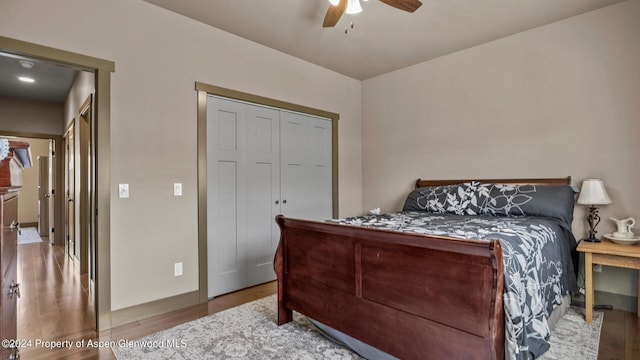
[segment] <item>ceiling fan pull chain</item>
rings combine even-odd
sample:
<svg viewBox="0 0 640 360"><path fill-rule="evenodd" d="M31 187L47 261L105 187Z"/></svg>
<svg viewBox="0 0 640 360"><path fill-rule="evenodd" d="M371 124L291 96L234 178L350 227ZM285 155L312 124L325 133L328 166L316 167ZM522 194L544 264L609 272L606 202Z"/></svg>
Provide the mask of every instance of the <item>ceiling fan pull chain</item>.
<svg viewBox="0 0 640 360"><path fill-rule="evenodd" d="M350 23L350 28L352 29L354 28L354 24L352 20ZM345 34L348 34L348 28L349 27L345 26Z"/></svg>

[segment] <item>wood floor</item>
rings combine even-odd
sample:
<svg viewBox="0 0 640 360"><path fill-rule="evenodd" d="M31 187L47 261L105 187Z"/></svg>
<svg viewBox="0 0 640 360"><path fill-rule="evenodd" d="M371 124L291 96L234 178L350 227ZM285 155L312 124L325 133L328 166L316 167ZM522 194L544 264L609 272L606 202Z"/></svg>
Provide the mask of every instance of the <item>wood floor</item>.
<svg viewBox="0 0 640 360"><path fill-rule="evenodd" d="M18 250L19 266L18 275L22 290L22 296L18 302L18 339L32 339L32 346L21 349L22 360L39 359L55 360L60 359L116 359L109 348L100 349L74 346L70 349L53 349L35 346L35 340L69 340L73 342L85 340L96 340L103 344L109 341L124 339L131 340L236 306L275 293L276 289L275 282L269 283L222 296L205 303L136 322L98 333L94 330L94 315L93 300L88 290L86 277L77 276L73 262L69 261L62 247L52 247L45 241L39 244L30 244L20 245ZM635 360L640 359L640 322L635 314L619 310L605 311L604 320L600 342L598 360Z"/></svg>

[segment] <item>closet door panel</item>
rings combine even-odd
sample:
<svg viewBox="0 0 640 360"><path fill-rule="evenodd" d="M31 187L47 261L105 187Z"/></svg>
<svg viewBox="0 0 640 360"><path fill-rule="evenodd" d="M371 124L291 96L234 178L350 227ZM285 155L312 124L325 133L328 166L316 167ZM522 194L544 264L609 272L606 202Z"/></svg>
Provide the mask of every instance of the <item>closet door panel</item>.
<svg viewBox="0 0 640 360"><path fill-rule="evenodd" d="M238 243L238 212L236 199L238 178L237 173L238 171L236 162L226 161L219 161L217 171L218 175L217 179L217 183L219 187L218 194L218 199L215 205L217 209L218 217L216 223L216 240L218 240L217 246L216 257L218 270L223 274L227 274L239 271L238 262L242 262L242 257L237 253ZM234 241L227 241L227 239L234 239Z"/></svg>
<svg viewBox="0 0 640 360"><path fill-rule="evenodd" d="M315 205L312 210L311 217L317 219L328 219L332 217L332 128L331 121L327 120L309 117L309 131L308 140L310 152L308 155L310 160L310 179L308 185L317 195L310 199Z"/></svg>
<svg viewBox="0 0 640 360"><path fill-rule="evenodd" d="M247 278L246 201L246 132L246 105L239 103L210 97L207 102L207 213L208 229L207 233L208 255L208 297L220 295L246 286Z"/></svg>
<svg viewBox="0 0 640 360"><path fill-rule="evenodd" d="M310 214L310 209L313 205L305 200L306 192L310 192L305 186L309 179L309 175L305 166L301 164L282 163L282 178L281 182L282 200L282 213L287 216L291 217L311 219Z"/></svg>
<svg viewBox="0 0 640 360"><path fill-rule="evenodd" d="M248 286L262 283L276 279L273 269L273 259L279 239L279 229L274 220L275 216L280 212L280 143L279 130L280 113L278 110L256 106L247 105L247 227L248 249Z"/></svg>
<svg viewBox="0 0 640 360"><path fill-rule="evenodd" d="M292 217L320 220L331 218L332 214L332 203L331 128L331 121L301 114L282 111L281 116L281 166L282 172L281 187L283 203L282 211L286 215Z"/></svg>
<svg viewBox="0 0 640 360"><path fill-rule="evenodd" d="M305 117L301 114L285 112L281 112L281 122L280 126L281 134L281 157L283 165L303 166L303 165L308 159L308 152L306 139L306 135L308 126L305 122Z"/></svg>

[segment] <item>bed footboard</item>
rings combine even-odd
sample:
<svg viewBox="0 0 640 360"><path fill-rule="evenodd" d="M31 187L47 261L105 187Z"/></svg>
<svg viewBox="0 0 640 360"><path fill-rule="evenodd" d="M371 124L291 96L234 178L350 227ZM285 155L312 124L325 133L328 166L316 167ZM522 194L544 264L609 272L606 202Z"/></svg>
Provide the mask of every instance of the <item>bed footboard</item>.
<svg viewBox="0 0 640 360"><path fill-rule="evenodd" d="M278 325L291 321L294 310L395 356L405 359L504 359L503 267L500 242L473 241L415 234L287 218L281 215L275 218L281 229L281 239L275 256L274 265L278 281Z"/></svg>

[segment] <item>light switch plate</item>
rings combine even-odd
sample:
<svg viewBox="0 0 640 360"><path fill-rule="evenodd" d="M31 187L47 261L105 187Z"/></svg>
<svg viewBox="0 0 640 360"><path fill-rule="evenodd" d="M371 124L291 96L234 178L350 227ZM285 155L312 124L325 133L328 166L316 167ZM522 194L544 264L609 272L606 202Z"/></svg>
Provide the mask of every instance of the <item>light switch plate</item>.
<svg viewBox="0 0 640 360"><path fill-rule="evenodd" d="M174 183L173 186L173 195L176 196L182 196L182 183Z"/></svg>
<svg viewBox="0 0 640 360"><path fill-rule="evenodd" d="M119 198L129 198L129 184L119 184Z"/></svg>
<svg viewBox="0 0 640 360"><path fill-rule="evenodd" d="M181 262L177 262L179 263L174 263L174 276L182 276L183 274L183 263Z"/></svg>

